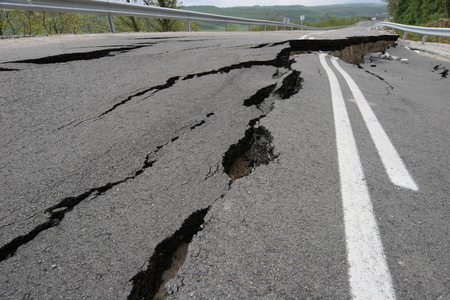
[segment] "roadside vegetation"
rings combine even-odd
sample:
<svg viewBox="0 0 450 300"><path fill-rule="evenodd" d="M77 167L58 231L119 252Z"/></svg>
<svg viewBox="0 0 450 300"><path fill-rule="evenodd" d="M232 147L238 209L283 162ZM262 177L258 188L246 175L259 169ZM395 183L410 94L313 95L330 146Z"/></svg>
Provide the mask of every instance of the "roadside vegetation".
<svg viewBox="0 0 450 300"><path fill-rule="evenodd" d="M384 0L382 1L387 2L390 14L393 18L393 22L410 25L430 27L450 28L449 11L450 0ZM442 37L429 36L426 41L429 42L450 43L450 38ZM422 40L422 35L408 32L407 39L418 41ZM399 35L403 36L403 31L397 30L396 31Z"/></svg>

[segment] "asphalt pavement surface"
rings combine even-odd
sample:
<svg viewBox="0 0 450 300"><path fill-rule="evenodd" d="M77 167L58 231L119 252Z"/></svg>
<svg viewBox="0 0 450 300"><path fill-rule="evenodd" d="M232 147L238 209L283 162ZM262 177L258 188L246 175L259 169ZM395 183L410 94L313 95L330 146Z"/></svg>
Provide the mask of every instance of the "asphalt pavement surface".
<svg viewBox="0 0 450 300"><path fill-rule="evenodd" d="M312 31L200 33L151 33L45 37L0 40L0 77L1 123L0 298L5 299L327 299L450 299L449 221L450 151L449 63L398 46L387 49L389 56L367 55L360 64L350 64L317 51L293 55L289 40L311 40L324 41L349 37L380 35L363 25L346 30ZM346 75L350 76L361 93L356 92ZM367 202L358 211L359 198Z"/></svg>

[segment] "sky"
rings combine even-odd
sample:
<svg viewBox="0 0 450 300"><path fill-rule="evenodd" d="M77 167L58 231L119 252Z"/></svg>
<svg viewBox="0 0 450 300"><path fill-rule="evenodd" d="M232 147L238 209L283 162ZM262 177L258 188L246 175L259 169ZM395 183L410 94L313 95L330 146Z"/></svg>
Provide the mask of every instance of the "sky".
<svg viewBox="0 0 450 300"><path fill-rule="evenodd" d="M242 6L253 6L258 5L262 6L283 5L300 5L313 6L335 4L345 4L351 2L366 2L368 1L338 0L244 0L246 1L238 0L181 0L184 6L203 5L209 5L221 7ZM381 0L374 0L370 2L377 2L381 3Z"/></svg>

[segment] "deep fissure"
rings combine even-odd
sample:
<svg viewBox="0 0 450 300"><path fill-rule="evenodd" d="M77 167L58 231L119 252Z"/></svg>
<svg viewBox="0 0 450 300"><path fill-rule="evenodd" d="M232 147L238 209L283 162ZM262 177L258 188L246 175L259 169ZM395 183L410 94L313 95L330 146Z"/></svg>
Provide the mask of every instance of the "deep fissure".
<svg viewBox="0 0 450 300"><path fill-rule="evenodd" d="M279 96L282 99L288 99L294 95L298 93L302 86L303 78L300 77L301 72L296 70L292 70L290 74L283 79L281 87L279 89L275 91L275 95Z"/></svg>
<svg viewBox="0 0 450 300"><path fill-rule="evenodd" d="M154 253L150 259L146 270L142 270L132 278L133 288L128 299L163 299L167 296L164 287L167 282L176 275L184 260L180 261L177 253L180 251L186 254L188 245L203 223L203 219L210 207L192 214L171 237L164 240L155 248ZM268 164L278 156L274 153L273 138L270 132L263 126L256 127L257 123L267 115L261 115L257 118L253 119L248 122L249 127L246 131L244 137L237 143L231 146L224 156L222 163L225 172L231 179L228 190L231 188L231 183L237 179L250 174L254 168L263 164ZM260 90L254 95L245 101L244 105L249 106L262 104L268 98L272 92L281 99L288 99L301 88L300 72L292 70L290 75L285 77L280 88L275 93L276 83ZM290 67L293 62L290 58L290 51L287 47L276 58L270 63L279 67ZM214 167L210 168L205 180L213 176L219 171L219 163ZM238 66L234 65L226 69L219 69L213 73L228 72ZM192 130L206 123L206 119L190 127ZM197 228L186 235L182 233L189 228ZM188 225L193 220L197 220L194 227ZM196 77L190 75L182 80ZM249 65L238 64L241 68ZM207 118L215 114L210 112ZM207 74L200 73L200 77ZM223 198L224 194L216 200Z"/></svg>
<svg viewBox="0 0 450 300"><path fill-rule="evenodd" d="M251 106L255 105L258 109L259 108L261 104L265 99L269 97L271 93L275 88L277 84L276 83L271 85L270 85L261 89L249 98L245 100L244 101L244 105L247 106Z"/></svg>
<svg viewBox="0 0 450 300"><path fill-rule="evenodd" d="M198 232L202 230L203 224L205 223L204 218L211 207L206 208L196 211L189 216L183 223L180 228L169 237L165 239L156 246L153 254L148 261L147 268L138 272L130 281L133 285L132 290L128 298L130 300L155 299L157 295L159 299L164 299L165 295L164 284L176 275L183 262L179 262L174 267L174 254L184 248L187 252L187 246ZM175 267L175 269L170 268Z"/></svg>
<svg viewBox="0 0 450 300"><path fill-rule="evenodd" d="M263 126L256 127L252 126L246 130L244 137L235 144L231 145L224 155L222 164L225 172L231 179L232 182L240 178L250 175L255 168L263 164L267 165L272 161L278 157L274 153L273 138L270 132Z"/></svg>

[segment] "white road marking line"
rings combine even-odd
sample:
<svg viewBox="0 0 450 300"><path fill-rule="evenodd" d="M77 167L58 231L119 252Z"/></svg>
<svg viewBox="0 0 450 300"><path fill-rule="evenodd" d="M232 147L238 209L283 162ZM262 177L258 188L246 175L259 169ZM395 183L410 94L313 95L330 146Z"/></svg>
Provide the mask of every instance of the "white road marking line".
<svg viewBox="0 0 450 300"><path fill-rule="evenodd" d="M327 31L323 31L319 32L306 35L303 36L299 38L299 40L303 40L307 38L312 39L316 39L313 37L309 37L312 35L320 35L326 33ZM330 31L328 31L328 32L332 32Z"/></svg>
<svg viewBox="0 0 450 300"><path fill-rule="evenodd" d="M388 175L392 183L398 186L416 191L418 191L418 187L406 168L404 163L393 144L392 144L390 140L361 91L355 82L345 70L344 71L337 61L333 59L333 64L342 75L346 81L350 88L354 97L375 145Z"/></svg>
<svg viewBox="0 0 450 300"><path fill-rule="evenodd" d="M387 264L380 236L362 166L341 89L335 74L328 65L325 59L325 54L320 54L320 61L328 76L330 84L335 125L338 156L344 216L347 252L349 267L349 279L352 298L357 299L395 299L395 293L390 273Z"/></svg>

